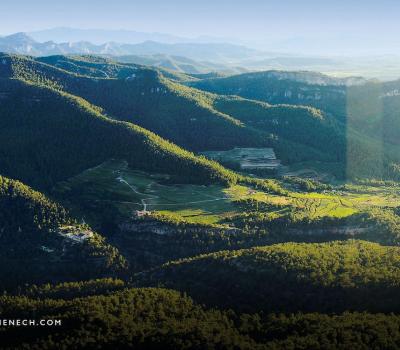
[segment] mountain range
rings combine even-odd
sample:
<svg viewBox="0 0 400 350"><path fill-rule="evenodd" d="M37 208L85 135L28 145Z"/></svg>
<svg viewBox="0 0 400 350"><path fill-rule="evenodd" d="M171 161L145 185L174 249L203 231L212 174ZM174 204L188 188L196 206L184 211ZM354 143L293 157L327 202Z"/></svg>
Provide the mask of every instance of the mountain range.
<svg viewBox="0 0 400 350"><path fill-rule="evenodd" d="M273 70L307 70L325 72L331 75L346 76L364 76L391 80L400 76L400 69L398 57L393 55L356 57L326 56L321 56L309 54L285 53L258 50L246 47L234 40L218 40L206 37L201 39L187 40L157 33L142 33L119 31L111 32L99 30L83 30L88 35L82 35L82 30L60 28L61 29L38 32L32 34L20 33L0 37L0 52L5 52L37 56L56 55L76 55L89 54L119 57L118 60L134 63L152 65L180 72L191 74L203 74L213 72L228 74L242 73L248 71Z"/></svg>
<svg viewBox="0 0 400 350"><path fill-rule="evenodd" d="M62 42L69 42L88 41L97 44L101 44L105 42L122 42L130 44L136 44L148 41L152 41L172 44L177 43L229 43L234 44L238 42L238 40L233 38L222 37L202 36L191 38L156 32L145 32L130 30L91 29L83 29L63 27L57 27L48 29L29 32L27 34L39 42L54 41L59 43Z"/></svg>
<svg viewBox="0 0 400 350"><path fill-rule="evenodd" d="M4 37L0 37L0 51L4 52L42 56L60 54L86 54L119 55L153 55L157 54L183 56L197 60L213 60L219 62L223 61L236 60L254 55L257 51L246 47L232 44L222 43L167 43L152 41L146 41L135 44L131 44L116 42L108 42L97 45L87 41L67 42L57 43L53 41L39 42L35 40L26 33L17 33Z"/></svg>

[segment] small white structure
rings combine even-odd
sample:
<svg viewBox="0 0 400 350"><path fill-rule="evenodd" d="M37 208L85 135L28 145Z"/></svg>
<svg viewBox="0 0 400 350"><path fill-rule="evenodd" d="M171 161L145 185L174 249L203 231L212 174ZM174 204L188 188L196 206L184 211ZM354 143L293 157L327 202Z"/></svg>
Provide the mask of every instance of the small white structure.
<svg viewBox="0 0 400 350"><path fill-rule="evenodd" d="M151 214L151 212L146 210L136 210L134 213L134 217L138 218L141 217L147 216Z"/></svg>

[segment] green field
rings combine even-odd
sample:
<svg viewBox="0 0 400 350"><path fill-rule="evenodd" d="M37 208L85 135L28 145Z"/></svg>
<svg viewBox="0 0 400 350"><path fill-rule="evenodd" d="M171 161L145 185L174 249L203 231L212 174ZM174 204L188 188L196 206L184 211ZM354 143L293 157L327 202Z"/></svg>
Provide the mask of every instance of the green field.
<svg viewBox="0 0 400 350"><path fill-rule="evenodd" d="M115 207L128 218L137 210L157 211L164 213L175 213L192 222L217 223L225 217L234 213L237 209L233 204L228 194L222 186L211 186L168 184L169 175L151 174L135 170L129 169L126 162L114 160L104 163L94 168L87 170L79 175L59 184L56 188L57 192L70 195L77 195L82 202L98 203L105 202Z"/></svg>
<svg viewBox="0 0 400 350"><path fill-rule="evenodd" d="M226 188L217 185L207 186L184 184L169 184L169 175L142 172L128 168L126 161L111 160L57 185L56 192L68 197L73 196L77 197L84 207L108 206L110 208L116 208L121 215L126 218L132 217L137 210L177 215L186 221L207 224L223 224L226 218L242 212L243 207L234 202L247 200L253 203L267 204L271 211L284 212L291 211L301 216L313 219L323 217L332 217L341 218L376 207L400 207L400 188L387 186L376 187L372 186L351 185L345 190L334 190L317 193L290 192L285 196L274 195L242 185L234 185ZM258 206L253 206L252 210L258 210Z"/></svg>

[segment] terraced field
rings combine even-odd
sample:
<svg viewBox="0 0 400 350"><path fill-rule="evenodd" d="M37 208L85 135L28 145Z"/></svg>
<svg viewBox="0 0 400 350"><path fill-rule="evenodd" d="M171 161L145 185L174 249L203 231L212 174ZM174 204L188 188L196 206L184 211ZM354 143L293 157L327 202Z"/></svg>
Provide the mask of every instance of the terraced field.
<svg viewBox="0 0 400 350"><path fill-rule="evenodd" d="M364 211L376 207L385 208L383 207L395 208L400 206L400 189L395 187L381 187L377 188L372 186L351 186L352 190L340 191L334 190L327 193L290 193L294 205L304 211L312 218L327 216L334 217L346 217L358 212Z"/></svg>

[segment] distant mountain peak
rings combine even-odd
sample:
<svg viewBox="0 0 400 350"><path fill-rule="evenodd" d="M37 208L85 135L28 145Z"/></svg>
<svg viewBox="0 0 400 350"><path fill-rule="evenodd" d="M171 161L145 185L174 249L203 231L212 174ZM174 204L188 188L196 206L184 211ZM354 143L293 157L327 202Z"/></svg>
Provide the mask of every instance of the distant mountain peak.
<svg viewBox="0 0 400 350"><path fill-rule="evenodd" d="M4 40L20 42L23 41L34 43L36 43L36 41L26 33L24 32L17 32L19 33L15 33L2 38Z"/></svg>

